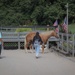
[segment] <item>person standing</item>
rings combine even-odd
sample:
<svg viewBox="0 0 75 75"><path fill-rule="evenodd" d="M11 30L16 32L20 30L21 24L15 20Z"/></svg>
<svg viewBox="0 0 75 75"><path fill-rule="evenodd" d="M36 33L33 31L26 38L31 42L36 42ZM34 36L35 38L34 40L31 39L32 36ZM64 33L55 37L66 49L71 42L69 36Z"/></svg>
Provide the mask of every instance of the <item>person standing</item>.
<svg viewBox="0 0 75 75"><path fill-rule="evenodd" d="M40 44L42 44L43 43L41 38L38 31L37 33L36 31L36 34L33 39L33 45L35 49L36 53L36 58L38 58L40 49Z"/></svg>
<svg viewBox="0 0 75 75"><path fill-rule="evenodd" d="M1 51L3 42L1 32L0 33L0 59L1 57Z"/></svg>

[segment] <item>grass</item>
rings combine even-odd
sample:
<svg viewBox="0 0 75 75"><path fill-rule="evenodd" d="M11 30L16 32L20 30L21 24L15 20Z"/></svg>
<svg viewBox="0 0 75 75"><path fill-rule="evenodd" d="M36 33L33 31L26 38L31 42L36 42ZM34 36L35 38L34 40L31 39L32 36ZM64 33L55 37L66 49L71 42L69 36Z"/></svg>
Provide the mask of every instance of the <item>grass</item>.
<svg viewBox="0 0 75 75"><path fill-rule="evenodd" d="M75 33L75 24L70 24L69 27L69 31L72 31L70 32Z"/></svg>

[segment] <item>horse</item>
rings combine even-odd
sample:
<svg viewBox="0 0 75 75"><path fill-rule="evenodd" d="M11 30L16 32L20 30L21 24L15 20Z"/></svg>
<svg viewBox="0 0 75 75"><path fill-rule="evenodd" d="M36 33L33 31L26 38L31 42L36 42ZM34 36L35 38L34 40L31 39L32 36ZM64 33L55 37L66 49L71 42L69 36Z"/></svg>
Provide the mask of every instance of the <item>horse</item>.
<svg viewBox="0 0 75 75"><path fill-rule="evenodd" d="M44 53L45 44L47 44L48 39L52 36L56 37L57 39L58 37L57 33L53 30L49 31L39 33L40 36L43 42L42 47L42 53ZM25 43L24 47L27 51L28 48L32 49L32 45L33 37L35 36L36 32L31 32L27 34L25 38Z"/></svg>

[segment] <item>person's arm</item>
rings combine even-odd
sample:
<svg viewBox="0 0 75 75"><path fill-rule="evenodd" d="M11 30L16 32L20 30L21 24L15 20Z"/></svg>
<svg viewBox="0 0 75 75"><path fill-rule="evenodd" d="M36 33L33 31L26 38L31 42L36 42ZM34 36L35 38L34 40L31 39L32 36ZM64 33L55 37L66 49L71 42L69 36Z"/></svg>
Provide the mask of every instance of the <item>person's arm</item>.
<svg viewBox="0 0 75 75"><path fill-rule="evenodd" d="M35 38L35 37L34 35L32 42L32 44L34 44Z"/></svg>

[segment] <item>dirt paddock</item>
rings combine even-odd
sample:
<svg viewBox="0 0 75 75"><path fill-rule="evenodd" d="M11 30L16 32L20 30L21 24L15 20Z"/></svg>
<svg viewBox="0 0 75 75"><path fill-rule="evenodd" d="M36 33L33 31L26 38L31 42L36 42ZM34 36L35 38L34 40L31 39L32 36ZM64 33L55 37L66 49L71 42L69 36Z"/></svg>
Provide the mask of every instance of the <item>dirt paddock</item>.
<svg viewBox="0 0 75 75"><path fill-rule="evenodd" d="M40 56L37 60L35 57L35 53L25 53L25 51L23 50L2 50L2 56L1 56L2 58L0 60L0 75L75 75L75 60L71 60L70 57L66 57L66 56L59 54L61 53L53 52L45 52L43 55L40 51Z"/></svg>

